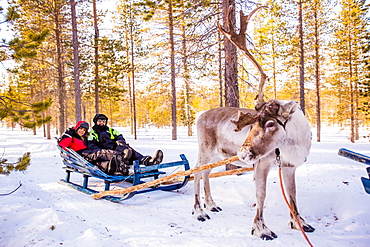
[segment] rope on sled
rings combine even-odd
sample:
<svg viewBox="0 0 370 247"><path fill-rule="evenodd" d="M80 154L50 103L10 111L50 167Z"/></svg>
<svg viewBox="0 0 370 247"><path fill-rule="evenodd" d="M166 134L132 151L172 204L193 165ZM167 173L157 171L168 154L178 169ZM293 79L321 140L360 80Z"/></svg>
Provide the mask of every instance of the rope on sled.
<svg viewBox="0 0 370 247"><path fill-rule="evenodd" d="M200 166L184 171L180 171L170 175L162 177L152 181L123 189L109 190L94 194L91 196L95 199L100 199L105 196L130 193L136 191L156 185L165 182L169 181L181 176L188 176L194 173L200 172L201 171L210 169L230 163L239 160L238 156L232 156L232 157L213 163Z"/></svg>

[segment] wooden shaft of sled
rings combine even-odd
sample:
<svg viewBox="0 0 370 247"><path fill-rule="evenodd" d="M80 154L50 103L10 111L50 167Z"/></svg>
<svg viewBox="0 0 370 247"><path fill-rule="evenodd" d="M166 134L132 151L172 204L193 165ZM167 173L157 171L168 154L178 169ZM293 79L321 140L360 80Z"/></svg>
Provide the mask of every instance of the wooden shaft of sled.
<svg viewBox="0 0 370 247"><path fill-rule="evenodd" d="M255 168L243 167L241 168L239 168L231 170L224 171L211 173L209 175L210 178L222 177L223 176L239 174L250 171L253 171L254 169ZM194 180L194 176L192 176L189 178L189 182L190 181ZM202 180L202 177L201 178Z"/></svg>
<svg viewBox="0 0 370 247"><path fill-rule="evenodd" d="M212 178L224 176L231 175L240 174L244 172L251 171L255 170L254 169L254 168L247 167L243 167L241 168L230 170L224 171L213 173L210 174L211 179Z"/></svg>
<svg viewBox="0 0 370 247"><path fill-rule="evenodd" d="M239 174L250 171L253 171L254 169L255 168L245 167L241 167L243 168L239 168L231 170L224 171L211 173L209 175L210 178L222 177L223 176ZM192 181L194 180L194 176L191 176L188 181ZM201 178L202 180L202 175Z"/></svg>
<svg viewBox="0 0 370 247"><path fill-rule="evenodd" d="M212 173L210 174L210 178L220 177L223 176L239 174L244 173L242 172L252 171L255 169L253 168L247 167L243 167L241 168L230 170L224 171Z"/></svg>
<svg viewBox="0 0 370 247"><path fill-rule="evenodd" d="M180 171L175 173L168 176L162 177L152 181L142 184L123 189L110 190L101 192L100 193L92 194L93 199L99 199L105 196L113 195L130 193L136 191L156 185L164 182L172 180L177 177L184 176L188 176L194 173L200 172L201 171L210 169L230 163L239 160L237 156L232 156L232 157L213 163L200 166L184 171Z"/></svg>

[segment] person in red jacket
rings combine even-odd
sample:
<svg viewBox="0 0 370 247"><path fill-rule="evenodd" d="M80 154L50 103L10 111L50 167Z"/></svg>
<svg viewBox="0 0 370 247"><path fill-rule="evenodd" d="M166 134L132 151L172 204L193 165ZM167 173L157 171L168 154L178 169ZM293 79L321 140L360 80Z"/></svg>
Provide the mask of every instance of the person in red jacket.
<svg viewBox="0 0 370 247"><path fill-rule="evenodd" d="M84 121L79 121L74 127L67 129L65 133L61 137L58 143L58 145L64 148L69 148L75 151L91 163L97 165L99 168L101 170L109 175L128 175L129 171L129 165L124 153L112 150L105 149L101 149L92 143L87 140L88 134L89 124Z"/></svg>
<svg viewBox="0 0 370 247"><path fill-rule="evenodd" d="M79 151L85 149L87 149L87 142L85 142L85 140L88 134L89 125L87 122L83 121L79 121L75 126L66 130L66 131L61 137L59 141L59 146L63 147L67 147L81 154Z"/></svg>

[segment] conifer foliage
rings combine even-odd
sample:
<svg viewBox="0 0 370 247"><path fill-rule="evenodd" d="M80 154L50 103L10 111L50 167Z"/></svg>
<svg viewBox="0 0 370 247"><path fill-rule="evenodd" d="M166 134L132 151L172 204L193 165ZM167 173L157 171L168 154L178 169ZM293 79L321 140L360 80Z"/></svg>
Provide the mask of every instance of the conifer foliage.
<svg viewBox="0 0 370 247"><path fill-rule="evenodd" d="M25 171L30 164L31 157L30 156L30 152L26 152L22 157L18 158L18 161L12 163L7 161L9 160L0 156L0 174L3 174L8 175L13 171Z"/></svg>
<svg viewBox="0 0 370 247"><path fill-rule="evenodd" d="M11 98L7 96L0 96L0 120L3 120L5 118L10 118L12 122L17 123L26 128L33 129L42 125L46 123L51 122L52 118L51 116L43 116L43 112L51 106L52 102L51 98L44 101L34 103L30 103L18 101Z"/></svg>

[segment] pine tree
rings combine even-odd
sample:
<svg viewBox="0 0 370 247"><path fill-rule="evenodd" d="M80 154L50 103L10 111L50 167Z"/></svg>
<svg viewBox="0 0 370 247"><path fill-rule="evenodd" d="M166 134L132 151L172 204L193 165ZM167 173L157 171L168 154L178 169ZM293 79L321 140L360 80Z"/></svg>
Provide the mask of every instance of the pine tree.
<svg viewBox="0 0 370 247"><path fill-rule="evenodd" d="M305 45L306 47L306 76L305 80L307 85L311 84L315 85L315 100L310 100L310 97L306 97L306 103L308 106L306 109L306 116L310 116L311 120L316 120L316 137L318 142L320 142L321 136L321 91L322 85L325 81L325 72L323 68L325 60L328 54L324 51L328 51L328 42L326 41L331 33L332 28L330 27L331 17L333 14L333 6L330 1L324 0L312 0L306 2L305 16L304 20L305 26L312 27L306 29ZM314 113L313 109L317 110Z"/></svg>
<svg viewBox="0 0 370 247"><path fill-rule="evenodd" d="M336 88L339 98L337 116L341 121L349 120L350 130L350 138L351 142L355 142L358 125L357 121L358 119L357 103L358 87L361 69L362 47L363 42L366 32L366 14L367 10L364 0L341 0L341 9L334 35L335 39L333 45L335 52L333 55L333 59L338 70L333 84Z"/></svg>
<svg viewBox="0 0 370 247"><path fill-rule="evenodd" d="M118 39L123 41L124 50L121 52L124 52L126 56L126 60L125 60L127 67L125 71L126 73L126 79L128 87L130 122L131 132L134 136L134 139L137 139L137 95L136 86L138 80L137 75L144 74L138 72L145 69L144 61L141 60L148 53L146 48L144 45L142 36L145 35L145 29L142 20L135 17L141 15L140 9L134 6L132 0L121 0L117 8L117 14L115 20L116 27L114 28L113 32L118 35Z"/></svg>
<svg viewBox="0 0 370 247"><path fill-rule="evenodd" d="M65 0L48 1L16 0L11 4L19 14L19 18L12 22L12 30L21 38L28 37L28 32L39 32L43 30L51 30L45 40L48 41L40 44L40 52L33 57L22 57L18 62L19 71L24 74L29 73L32 78L39 77L31 82L33 83L40 81L47 82L49 97L57 98L55 106L60 109L55 109L58 113L59 132L62 133L65 129L67 112L66 103L67 102L66 83L65 75L69 72L66 66L67 59L69 59L71 50L69 45L65 42L69 38L67 34L68 29L64 29L68 25L66 12L68 4ZM52 73L40 77L39 71L42 67L48 69ZM32 93L37 95L43 88L35 87L31 87ZM23 81L30 80L26 77L22 77Z"/></svg>
<svg viewBox="0 0 370 247"><path fill-rule="evenodd" d="M366 125L370 119L370 109L369 105L370 97L370 43L370 31L368 27L366 27L365 31L362 36L362 41L361 45L362 55L359 68L355 73L358 73L359 83L359 100L358 109L364 116ZM365 18L368 14L369 9L369 5L364 1L360 1L360 5L362 10L364 14L363 17L366 21L365 25L368 26L369 18Z"/></svg>

